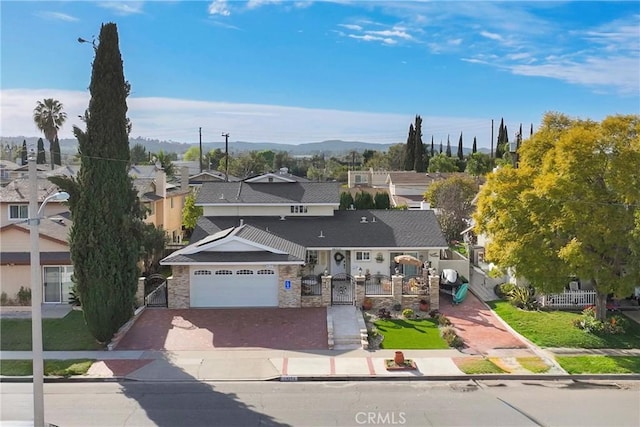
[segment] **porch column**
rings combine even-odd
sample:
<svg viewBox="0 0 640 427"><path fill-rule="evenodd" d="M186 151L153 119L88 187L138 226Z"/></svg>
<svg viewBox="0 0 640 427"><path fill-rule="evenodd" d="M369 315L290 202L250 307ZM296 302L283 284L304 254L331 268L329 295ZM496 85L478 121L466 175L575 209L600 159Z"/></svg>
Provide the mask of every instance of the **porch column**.
<svg viewBox="0 0 640 427"><path fill-rule="evenodd" d="M392 276L392 295L393 305L399 304L402 305L402 287L403 283L404 275L400 274L396 274Z"/></svg>
<svg viewBox="0 0 640 427"><path fill-rule="evenodd" d="M430 310L439 310L439 289L440 277L436 275L431 275L428 277L429 289L429 294Z"/></svg>
<svg viewBox="0 0 640 427"><path fill-rule="evenodd" d="M365 295L365 275L358 275L354 277L356 281L355 290L355 303L357 308L361 308L363 306Z"/></svg>
<svg viewBox="0 0 640 427"><path fill-rule="evenodd" d="M331 283L332 275L322 275L322 288L321 305L326 307L331 305Z"/></svg>

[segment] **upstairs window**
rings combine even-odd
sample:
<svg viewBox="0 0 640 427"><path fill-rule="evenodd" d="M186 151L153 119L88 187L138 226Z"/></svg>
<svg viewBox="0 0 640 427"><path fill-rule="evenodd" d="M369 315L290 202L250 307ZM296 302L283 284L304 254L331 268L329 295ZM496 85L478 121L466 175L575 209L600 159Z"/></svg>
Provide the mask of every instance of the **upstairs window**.
<svg viewBox="0 0 640 427"><path fill-rule="evenodd" d="M301 205L294 205L290 207L290 212L293 214L303 213L307 213L307 206Z"/></svg>
<svg viewBox="0 0 640 427"><path fill-rule="evenodd" d="M24 219L28 219L28 205L10 205L9 208L9 219L13 220Z"/></svg>

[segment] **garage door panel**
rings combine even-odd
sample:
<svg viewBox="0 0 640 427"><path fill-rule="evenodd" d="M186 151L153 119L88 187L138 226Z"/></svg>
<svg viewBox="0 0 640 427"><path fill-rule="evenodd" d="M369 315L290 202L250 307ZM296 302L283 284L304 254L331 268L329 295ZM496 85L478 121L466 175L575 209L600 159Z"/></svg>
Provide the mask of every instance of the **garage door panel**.
<svg viewBox="0 0 640 427"><path fill-rule="evenodd" d="M197 270L191 277L191 291L190 300L192 307L273 307L278 306L277 279L274 269L256 268L222 268L209 269L209 273L203 273L207 270ZM252 274L237 274L242 273L254 273ZM215 274L220 272L224 274Z"/></svg>

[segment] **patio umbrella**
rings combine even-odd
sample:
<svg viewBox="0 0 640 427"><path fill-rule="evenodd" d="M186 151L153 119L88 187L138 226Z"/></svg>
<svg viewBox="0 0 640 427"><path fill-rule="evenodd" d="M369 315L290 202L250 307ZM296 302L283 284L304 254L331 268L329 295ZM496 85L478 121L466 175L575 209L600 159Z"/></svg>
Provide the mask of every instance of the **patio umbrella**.
<svg viewBox="0 0 640 427"><path fill-rule="evenodd" d="M423 264L422 261L417 258L413 256L404 254L405 255L399 255L395 257L394 256L394 261L399 264L412 265L419 267L422 267Z"/></svg>

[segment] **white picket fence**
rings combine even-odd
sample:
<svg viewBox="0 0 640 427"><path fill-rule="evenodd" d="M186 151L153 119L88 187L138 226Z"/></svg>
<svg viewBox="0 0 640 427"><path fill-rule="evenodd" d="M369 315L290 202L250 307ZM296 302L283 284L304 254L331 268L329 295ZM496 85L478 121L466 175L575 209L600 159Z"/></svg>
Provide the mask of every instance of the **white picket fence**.
<svg viewBox="0 0 640 427"><path fill-rule="evenodd" d="M595 305L596 297L596 290L573 290L571 291L565 291L564 293L556 294L543 295L541 299L541 304L543 307L556 308L582 308L586 306Z"/></svg>

